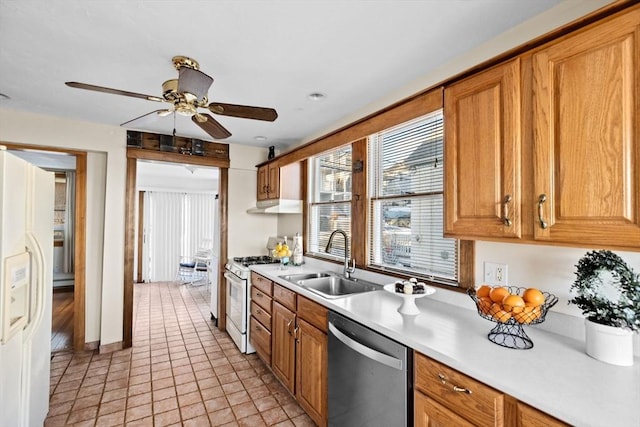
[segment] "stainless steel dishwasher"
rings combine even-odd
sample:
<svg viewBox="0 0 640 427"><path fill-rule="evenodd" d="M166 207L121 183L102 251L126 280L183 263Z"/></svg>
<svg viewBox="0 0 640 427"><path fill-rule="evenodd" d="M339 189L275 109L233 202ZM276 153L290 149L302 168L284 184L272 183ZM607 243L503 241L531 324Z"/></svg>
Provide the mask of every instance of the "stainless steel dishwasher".
<svg viewBox="0 0 640 427"><path fill-rule="evenodd" d="M408 348L378 333L335 312L328 312L328 401L329 427L354 427L358 426L375 427L402 427L413 425L412 353Z"/></svg>

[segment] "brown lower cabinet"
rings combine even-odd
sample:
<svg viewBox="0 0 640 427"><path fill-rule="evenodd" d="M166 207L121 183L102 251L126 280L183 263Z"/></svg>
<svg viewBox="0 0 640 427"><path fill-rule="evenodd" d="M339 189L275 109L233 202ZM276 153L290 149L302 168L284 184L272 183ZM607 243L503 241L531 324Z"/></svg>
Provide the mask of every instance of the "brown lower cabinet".
<svg viewBox="0 0 640 427"><path fill-rule="evenodd" d="M260 288L254 292L260 292L257 301L253 301L254 289L252 287L251 318L251 330L250 339L258 354L281 382L292 394L311 419L319 426L326 426L328 414L327 409L327 309L320 305L294 292L264 278L253 273L252 278L252 286L258 280Z"/></svg>
<svg viewBox="0 0 640 427"><path fill-rule="evenodd" d="M414 362L414 383L415 387L414 400L414 411L415 425L424 427L453 426L478 426L557 427L566 425L558 420L507 395L415 351Z"/></svg>

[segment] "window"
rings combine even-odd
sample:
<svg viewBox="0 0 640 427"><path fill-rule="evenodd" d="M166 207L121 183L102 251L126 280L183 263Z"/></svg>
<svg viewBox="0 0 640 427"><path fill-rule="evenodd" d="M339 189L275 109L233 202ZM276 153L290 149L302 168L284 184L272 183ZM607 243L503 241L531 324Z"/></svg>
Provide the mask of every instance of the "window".
<svg viewBox="0 0 640 427"><path fill-rule="evenodd" d="M344 254L344 239L336 238L333 243L329 255L325 251L330 234L337 229L341 229L346 232L350 240L351 220L351 190L352 152L351 145L320 154L316 157L311 158L309 164L310 201L309 218L309 240L308 251L316 255L332 258L338 257L343 260Z"/></svg>
<svg viewBox="0 0 640 427"><path fill-rule="evenodd" d="M368 137L368 184L370 216L369 231L369 265L377 267L430 278L438 282L456 285L458 280L457 263L458 240L443 238L443 113L439 111L402 124Z"/></svg>

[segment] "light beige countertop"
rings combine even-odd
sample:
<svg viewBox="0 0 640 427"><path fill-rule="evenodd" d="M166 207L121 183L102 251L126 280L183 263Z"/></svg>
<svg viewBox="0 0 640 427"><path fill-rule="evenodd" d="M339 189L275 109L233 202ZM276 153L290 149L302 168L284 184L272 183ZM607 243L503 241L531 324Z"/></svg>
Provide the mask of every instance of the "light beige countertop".
<svg viewBox="0 0 640 427"><path fill-rule="evenodd" d="M382 290L332 299L327 299L278 277L287 274L326 271L315 266L289 267L286 271L280 270L278 265L252 265L252 270L287 288L291 289L388 337L570 424L580 426L640 426L640 360L636 359L633 367L620 367L597 361L586 355L584 342L525 325L525 330L535 346L527 351L504 348L489 341L487 335L495 324L478 316L469 297L468 307L450 304L429 296L417 299L416 303L421 313L415 317L402 315L396 311L402 301L400 296ZM436 293L454 293L439 288ZM341 269L332 267L333 272Z"/></svg>

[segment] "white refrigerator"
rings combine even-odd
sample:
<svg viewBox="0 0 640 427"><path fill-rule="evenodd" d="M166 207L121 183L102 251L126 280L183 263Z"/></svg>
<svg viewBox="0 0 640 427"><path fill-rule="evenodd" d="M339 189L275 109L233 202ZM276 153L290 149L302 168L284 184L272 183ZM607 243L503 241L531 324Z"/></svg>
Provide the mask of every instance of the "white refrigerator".
<svg viewBox="0 0 640 427"><path fill-rule="evenodd" d="M42 426L49 408L51 336L54 185L53 173L44 171L9 153L0 145L0 358L0 426Z"/></svg>

